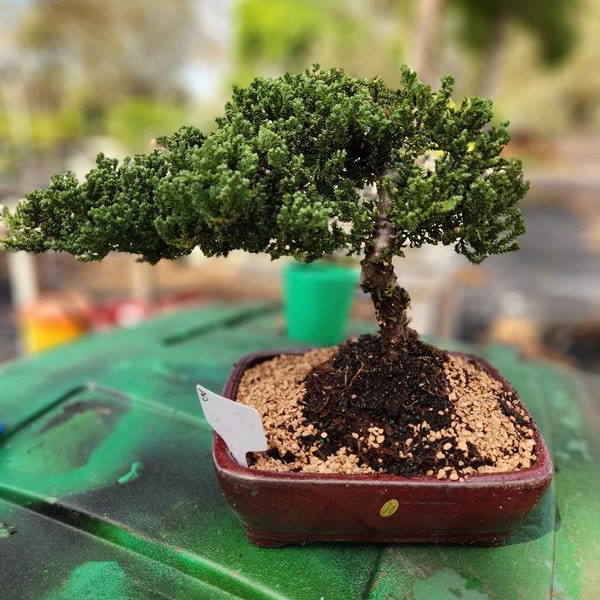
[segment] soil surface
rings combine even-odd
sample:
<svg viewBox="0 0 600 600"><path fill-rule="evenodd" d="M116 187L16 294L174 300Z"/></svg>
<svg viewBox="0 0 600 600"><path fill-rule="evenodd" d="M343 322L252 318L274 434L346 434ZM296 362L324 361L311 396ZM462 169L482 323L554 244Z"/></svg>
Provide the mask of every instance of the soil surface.
<svg viewBox="0 0 600 600"><path fill-rule="evenodd" d="M382 359L379 336L366 335L338 347L314 350L300 355L282 355L256 365L246 371L240 382L236 400L255 407L261 415L269 443L269 451L252 455L251 468L282 471L366 473L377 472L408 476L421 475L461 481L473 473L510 471L530 467L536 459L532 425L515 392L474 358L449 354L414 337L408 341L399 359L393 362Z"/></svg>

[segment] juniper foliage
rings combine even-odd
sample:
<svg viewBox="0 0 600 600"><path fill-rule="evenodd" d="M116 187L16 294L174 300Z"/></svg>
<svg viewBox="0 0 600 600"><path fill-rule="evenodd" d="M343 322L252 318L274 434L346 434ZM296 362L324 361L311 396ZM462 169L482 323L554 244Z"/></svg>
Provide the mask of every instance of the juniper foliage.
<svg viewBox="0 0 600 600"><path fill-rule="evenodd" d="M31 192L12 214L5 208L2 215L10 233L2 244L9 250L66 251L85 261L103 259L110 251L131 252L150 262L187 255L197 246L206 256L225 255L236 249L278 257L292 256L307 263L338 250L363 257L363 268L384 265L392 269L377 286L365 275L361 285L372 295L381 321L396 322L398 316L381 314L391 310L377 303L394 288L404 294L392 310L405 311L409 296L397 286L390 261L409 247L443 243L477 264L490 255L515 250L525 225L517 204L527 190L520 161L500 155L509 139L506 122L492 127L492 103L478 98L467 98L457 105L450 100L454 81L447 75L436 92L419 81L415 73L403 67L397 89L390 88L380 79L357 79L336 68L324 72L316 65L303 73L256 79L247 87L235 89L214 131L206 136L194 127L184 127L172 136L159 139L163 148L118 162L99 154L96 166L82 183L71 173L53 178L48 188ZM359 191L369 184L375 184L378 194L361 196Z"/></svg>

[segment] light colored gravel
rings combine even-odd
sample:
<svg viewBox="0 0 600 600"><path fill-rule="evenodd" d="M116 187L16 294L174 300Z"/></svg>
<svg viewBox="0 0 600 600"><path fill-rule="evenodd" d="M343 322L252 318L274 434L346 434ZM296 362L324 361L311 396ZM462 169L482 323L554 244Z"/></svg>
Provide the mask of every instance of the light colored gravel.
<svg viewBox="0 0 600 600"><path fill-rule="evenodd" d="M452 356L445 366L449 398L453 402L454 414L449 428L438 431L431 430L426 422L410 424L404 434L404 450L399 452L398 460L411 460L410 448L416 438L427 439L432 443L444 439L437 451L436 459L441 466L425 474L440 479L462 480L475 472L507 472L532 466L536 459L533 433L518 399L504 389L501 383L462 357ZM236 400L255 407L261 415L271 453L255 453L254 469L277 471L293 471L319 473L373 473L371 468L360 463L358 457L343 448L323 460L314 455L318 444L306 445L305 436L327 436L327 432L319 432L303 418L301 402L305 393L302 381L312 368L335 355L337 347L313 350L301 355L282 355L254 366L243 373ZM369 429L367 437L351 434L361 444L376 448L384 441L383 430L375 426ZM527 422L519 426L516 416L506 416L501 409L501 401ZM475 468L468 466L469 458L475 455L489 463ZM465 458L450 466L449 456L458 452Z"/></svg>

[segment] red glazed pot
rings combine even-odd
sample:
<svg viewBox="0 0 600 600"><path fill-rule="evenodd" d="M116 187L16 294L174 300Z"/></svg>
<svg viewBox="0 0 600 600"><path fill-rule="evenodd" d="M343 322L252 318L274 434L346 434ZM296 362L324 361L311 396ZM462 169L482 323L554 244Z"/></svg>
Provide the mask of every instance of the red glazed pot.
<svg viewBox="0 0 600 600"><path fill-rule="evenodd" d="M242 467L235 462L221 437L215 433L213 451L218 480L227 502L242 524L250 541L256 545L272 547L321 541L388 542L423 542L497 545L507 538L536 507L551 482L553 471L551 459L543 439L532 420L538 457L534 466L518 471L496 474L475 474L463 482L434 479L428 476L405 477L382 474L316 474L261 471ZM253 365L288 351L250 353L234 366L224 389L224 397L235 398L242 372ZM477 358L477 362L507 387L507 382L487 362Z"/></svg>

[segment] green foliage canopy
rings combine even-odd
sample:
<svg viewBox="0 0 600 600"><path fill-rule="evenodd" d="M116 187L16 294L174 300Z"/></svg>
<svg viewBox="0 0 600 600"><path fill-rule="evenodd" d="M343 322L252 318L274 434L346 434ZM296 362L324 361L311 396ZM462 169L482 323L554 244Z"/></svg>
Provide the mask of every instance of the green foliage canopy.
<svg viewBox="0 0 600 600"><path fill-rule="evenodd" d="M500 152L509 139L505 123L491 127L492 103L473 97L455 105L451 100L453 79L445 77L438 92L422 84L411 70L403 68L398 89L389 88L381 79L356 79L337 69L322 71L316 66L304 73L256 79L247 87L235 89L214 132L207 136L189 126L160 141L164 148L126 160L120 165L100 154L96 166L81 184L72 174L54 177L49 187L30 193L11 215L7 209L2 214L10 233L3 243L8 249L38 252L56 250L71 252L82 260L99 260L111 251L131 252L150 262L182 256L198 247L207 255L225 255L233 249L268 253L273 258L289 255L308 262L340 249L351 255L363 254L372 241L380 209L377 196L363 196L358 192L370 183L388 195L392 208L386 216L394 232L387 255L401 256L405 248L438 243L450 245L473 262L516 248L516 237L524 231L522 216L516 205L527 189L520 162L503 158Z"/></svg>

